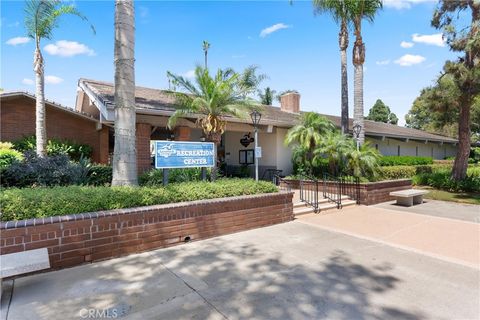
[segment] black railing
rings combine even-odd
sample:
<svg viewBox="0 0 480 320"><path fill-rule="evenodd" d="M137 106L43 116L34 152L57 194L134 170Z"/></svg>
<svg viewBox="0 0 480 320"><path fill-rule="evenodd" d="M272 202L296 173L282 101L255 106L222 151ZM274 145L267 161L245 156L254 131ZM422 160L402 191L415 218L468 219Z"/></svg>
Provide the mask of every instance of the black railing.
<svg viewBox="0 0 480 320"><path fill-rule="evenodd" d="M316 214L319 210L319 184L318 180L314 179L311 179L307 180L301 179L300 182L300 200L313 208L313 209Z"/></svg>
<svg viewBox="0 0 480 320"><path fill-rule="evenodd" d="M357 204L360 204L360 184L359 179L358 177L348 176L340 176L339 179L340 180L341 194L347 196L352 200L355 200Z"/></svg>
<svg viewBox="0 0 480 320"><path fill-rule="evenodd" d="M324 173L323 180L323 198L328 199L328 203L329 202L335 203L338 209L342 208L342 192L341 179L337 177L331 175L327 173Z"/></svg>
<svg viewBox="0 0 480 320"><path fill-rule="evenodd" d="M276 176L273 176L273 180L272 182L281 190L290 192L292 188L291 187L291 182L287 180L284 179L278 175L274 175Z"/></svg>

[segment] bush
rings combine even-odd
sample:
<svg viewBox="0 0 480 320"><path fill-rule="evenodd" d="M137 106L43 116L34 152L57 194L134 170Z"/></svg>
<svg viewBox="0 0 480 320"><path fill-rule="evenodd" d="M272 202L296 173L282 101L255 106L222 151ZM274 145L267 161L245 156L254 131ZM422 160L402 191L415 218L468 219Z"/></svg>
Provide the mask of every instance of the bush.
<svg viewBox="0 0 480 320"><path fill-rule="evenodd" d="M2 171L2 186L11 187L49 186L58 186L82 183L85 175L85 168L80 164L70 162L68 156L64 154L52 156L38 157L34 152L27 152L21 161L16 160L8 167Z"/></svg>
<svg viewBox="0 0 480 320"><path fill-rule="evenodd" d="M43 188L5 189L0 192L0 201L2 205L1 221L7 221L88 212L160 204L235 196L277 192L277 188L271 183L263 181L256 182L250 179L220 179L215 182L194 182L171 184L166 187L157 187L153 188L145 187L132 188L128 187L104 187L78 186Z"/></svg>
<svg viewBox="0 0 480 320"><path fill-rule="evenodd" d="M406 156L384 156L380 158L380 163L379 161L380 166L401 166L399 165L405 166L422 165L426 165L433 164L433 159L430 157L426 157Z"/></svg>
<svg viewBox="0 0 480 320"><path fill-rule="evenodd" d="M51 156L56 155L64 154L68 155L70 159L77 161L82 158L91 158L92 152L93 151L91 146L85 144L81 144L68 140L48 139L46 148L47 154ZM21 152L35 151L36 147L36 140L35 136L29 136L24 138L13 143L15 149Z"/></svg>
<svg viewBox="0 0 480 320"><path fill-rule="evenodd" d="M86 180L86 184L94 186L103 186L110 185L112 180L112 168L111 166L103 165L91 165L88 169L87 177Z"/></svg>
<svg viewBox="0 0 480 320"><path fill-rule="evenodd" d="M184 169L169 169L168 178L169 183L176 183L194 181L201 181L201 168L186 168ZM153 169L140 175L139 180L139 185L150 186L161 186L163 183L163 170L157 169ZM207 169L207 179L209 179L211 170Z"/></svg>
<svg viewBox="0 0 480 320"><path fill-rule="evenodd" d="M414 177L413 183L417 185L425 185L430 186L434 188L441 189L449 191L458 192L480 192L480 175L470 174L464 179L460 181L452 180L450 171L438 171L430 174L420 174Z"/></svg>
<svg viewBox="0 0 480 320"><path fill-rule="evenodd" d="M21 161L23 158L23 154L18 151L13 149L13 144L12 144L8 142L0 142L0 169L2 169L6 168L11 165L14 161Z"/></svg>
<svg viewBox="0 0 480 320"><path fill-rule="evenodd" d="M383 179L388 180L404 179L407 178L409 179L413 177L416 173L416 167L412 166L387 166L385 167L381 167L380 170L380 175Z"/></svg>

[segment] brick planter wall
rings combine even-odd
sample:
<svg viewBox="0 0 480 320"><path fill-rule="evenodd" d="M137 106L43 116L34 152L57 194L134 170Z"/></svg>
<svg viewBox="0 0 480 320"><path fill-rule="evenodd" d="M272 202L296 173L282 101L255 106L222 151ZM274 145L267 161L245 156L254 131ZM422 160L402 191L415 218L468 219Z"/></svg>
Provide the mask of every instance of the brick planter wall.
<svg viewBox="0 0 480 320"><path fill-rule="evenodd" d="M372 205L396 199L388 194L391 192L404 190L412 188L412 184L410 179L400 179L398 180L389 180L376 182L362 183L359 184L360 192L360 204L367 205ZM287 182L285 184L283 181L281 187L287 188L287 183L289 187L293 189L300 189L300 180L283 180ZM323 191L323 184L322 180L319 180L319 185L318 189L320 193Z"/></svg>
<svg viewBox="0 0 480 320"><path fill-rule="evenodd" d="M107 259L138 252L146 251L184 243L189 236L191 240L197 240L285 222L293 220L292 192L277 193L207 200L107 211L7 222L2 222L0 226L0 255L40 248L48 248L50 262L53 269L78 265L89 262Z"/></svg>

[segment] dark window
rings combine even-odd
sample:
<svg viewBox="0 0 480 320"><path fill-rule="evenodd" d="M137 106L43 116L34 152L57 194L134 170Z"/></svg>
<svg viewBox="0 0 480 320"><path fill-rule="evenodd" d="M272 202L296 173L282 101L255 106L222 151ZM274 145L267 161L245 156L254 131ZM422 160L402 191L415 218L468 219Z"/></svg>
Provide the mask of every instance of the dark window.
<svg viewBox="0 0 480 320"><path fill-rule="evenodd" d="M418 156L418 146L416 146L416 156Z"/></svg>
<svg viewBox="0 0 480 320"><path fill-rule="evenodd" d="M378 148L378 144L375 144L376 151L377 149L378 151L379 146Z"/></svg>
<svg viewBox="0 0 480 320"><path fill-rule="evenodd" d="M401 148L400 150L400 145L398 145L397 148L397 155L400 156L400 152Z"/></svg>
<svg viewBox="0 0 480 320"><path fill-rule="evenodd" d="M239 150L239 163L243 165L255 164L254 163L254 150L252 149L249 149L245 150Z"/></svg>

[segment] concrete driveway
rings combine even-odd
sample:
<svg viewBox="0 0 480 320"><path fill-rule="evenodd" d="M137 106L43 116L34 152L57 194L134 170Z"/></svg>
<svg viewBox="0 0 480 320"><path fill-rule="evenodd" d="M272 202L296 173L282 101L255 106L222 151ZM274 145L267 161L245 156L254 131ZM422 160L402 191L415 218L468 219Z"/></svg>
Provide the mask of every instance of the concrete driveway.
<svg viewBox="0 0 480 320"><path fill-rule="evenodd" d="M480 277L479 270L380 243L329 231L297 220L289 223L220 237L179 246L63 270L16 279L7 319L88 319L104 317L131 319L407 319L480 319ZM2 309L5 315L5 304Z"/></svg>

